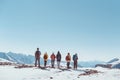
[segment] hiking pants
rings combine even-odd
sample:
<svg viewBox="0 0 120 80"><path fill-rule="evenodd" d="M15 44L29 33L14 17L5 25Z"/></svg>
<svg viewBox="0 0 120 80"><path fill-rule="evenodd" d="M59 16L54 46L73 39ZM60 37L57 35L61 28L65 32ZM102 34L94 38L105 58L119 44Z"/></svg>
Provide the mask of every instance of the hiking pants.
<svg viewBox="0 0 120 80"><path fill-rule="evenodd" d="M59 69L60 67L60 61L57 61L57 65Z"/></svg>
<svg viewBox="0 0 120 80"><path fill-rule="evenodd" d="M47 61L44 61L44 67L46 67Z"/></svg>
<svg viewBox="0 0 120 80"><path fill-rule="evenodd" d="M67 68L71 68L69 67L70 63L71 62L67 62Z"/></svg>
<svg viewBox="0 0 120 80"><path fill-rule="evenodd" d="M35 61L35 67L37 67L37 63L38 63L38 67L40 67L40 58L36 58Z"/></svg>
<svg viewBox="0 0 120 80"><path fill-rule="evenodd" d="M51 60L51 65L53 69L54 65L55 60Z"/></svg>
<svg viewBox="0 0 120 80"><path fill-rule="evenodd" d="M74 69L77 69L77 61L74 61Z"/></svg>

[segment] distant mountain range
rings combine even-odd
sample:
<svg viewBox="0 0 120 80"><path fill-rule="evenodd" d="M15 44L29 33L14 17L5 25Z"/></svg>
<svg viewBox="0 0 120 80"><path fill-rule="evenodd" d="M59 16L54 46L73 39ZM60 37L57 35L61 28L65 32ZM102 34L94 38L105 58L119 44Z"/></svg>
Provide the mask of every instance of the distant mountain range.
<svg viewBox="0 0 120 80"><path fill-rule="evenodd" d="M34 60L34 56L30 55L16 54L17 53L7 52L9 53L0 52L0 58L7 59L5 60L11 61L16 63L25 64L25 63L28 64L35 63L33 62Z"/></svg>
<svg viewBox="0 0 120 80"><path fill-rule="evenodd" d="M20 64L34 64L35 60L35 57L32 55L18 54L19 53L7 52L9 53L0 52L0 58L13 62ZM81 67L95 67L96 64L101 64L106 62L100 61L80 61L79 63L78 61L78 66ZM41 63L43 66L44 62L42 57L40 63L41 61L40 65ZM62 65L66 65L66 61L62 61L61 65L62 63ZM48 64L50 64L50 60L48 60ZM73 65L73 63L70 64Z"/></svg>

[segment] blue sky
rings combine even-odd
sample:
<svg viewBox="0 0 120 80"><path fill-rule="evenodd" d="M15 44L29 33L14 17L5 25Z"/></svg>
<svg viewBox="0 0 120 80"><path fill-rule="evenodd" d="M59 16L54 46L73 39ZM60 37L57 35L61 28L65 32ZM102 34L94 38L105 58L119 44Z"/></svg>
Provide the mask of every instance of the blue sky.
<svg viewBox="0 0 120 80"><path fill-rule="evenodd" d="M39 47L42 53L48 52L49 56L52 52L56 52L55 53L59 50L60 50L63 56L63 60L64 60L64 56L69 52L70 52L72 56L74 53L78 53L79 57L79 60L107 60L111 59L115 57L120 57L120 9L119 0L0 0L0 51L3 52L8 52L10 51L19 53L30 54L34 55L34 53L37 47Z"/></svg>

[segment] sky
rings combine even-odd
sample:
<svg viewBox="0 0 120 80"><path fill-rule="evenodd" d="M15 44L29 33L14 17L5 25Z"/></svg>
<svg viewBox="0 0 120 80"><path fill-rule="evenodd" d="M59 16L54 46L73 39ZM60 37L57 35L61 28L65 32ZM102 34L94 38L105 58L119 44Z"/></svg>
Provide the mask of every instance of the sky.
<svg viewBox="0 0 120 80"><path fill-rule="evenodd" d="M34 55L35 52L37 47L39 47L42 54L46 52L50 55L53 51L56 54L58 50L60 51L62 55L62 59L64 60L64 58L67 54L69 51L71 54L71 56L76 53L78 54L79 58L80 61L99 60L103 60L101 61L107 60L107 61L111 59L116 57L120 58L120 7L119 2L120 4L120 0L0 0L0 52L7 52L11 51L11 52L27 54Z"/></svg>

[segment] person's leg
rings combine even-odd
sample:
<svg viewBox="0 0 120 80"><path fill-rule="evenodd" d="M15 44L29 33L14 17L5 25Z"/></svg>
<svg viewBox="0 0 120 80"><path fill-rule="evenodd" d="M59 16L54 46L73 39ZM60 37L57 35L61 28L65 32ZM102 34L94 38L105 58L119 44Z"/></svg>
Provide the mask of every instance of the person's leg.
<svg viewBox="0 0 120 80"><path fill-rule="evenodd" d="M44 61L44 68L45 66L45 59Z"/></svg>
<svg viewBox="0 0 120 80"><path fill-rule="evenodd" d="M68 62L68 70L70 67L69 68L70 62Z"/></svg>
<svg viewBox="0 0 120 80"><path fill-rule="evenodd" d="M57 61L58 67L59 69L60 67L60 61Z"/></svg>
<svg viewBox="0 0 120 80"><path fill-rule="evenodd" d="M37 59L35 59L35 68L37 65Z"/></svg>
<svg viewBox="0 0 120 80"><path fill-rule="evenodd" d="M74 62L74 70L75 68L75 60Z"/></svg>
<svg viewBox="0 0 120 80"><path fill-rule="evenodd" d="M54 60L52 60L52 69L54 66Z"/></svg>
<svg viewBox="0 0 120 80"><path fill-rule="evenodd" d="M78 64L76 60L76 70L78 65Z"/></svg>
<svg viewBox="0 0 120 80"><path fill-rule="evenodd" d="M77 61L75 61L75 69L77 69Z"/></svg>
<svg viewBox="0 0 120 80"><path fill-rule="evenodd" d="M60 67L60 60L59 62L59 69Z"/></svg>
<svg viewBox="0 0 120 80"><path fill-rule="evenodd" d="M40 67L40 57L38 60L38 67Z"/></svg>
<svg viewBox="0 0 120 80"><path fill-rule="evenodd" d="M53 67L53 60L51 60L51 67Z"/></svg>
<svg viewBox="0 0 120 80"><path fill-rule="evenodd" d="M45 68L47 64L47 61L45 61Z"/></svg>
<svg viewBox="0 0 120 80"><path fill-rule="evenodd" d="M67 62L67 68L69 68L69 62Z"/></svg>
<svg viewBox="0 0 120 80"><path fill-rule="evenodd" d="M55 60L53 60L53 67L54 69Z"/></svg>
<svg viewBox="0 0 120 80"><path fill-rule="evenodd" d="M59 69L59 61L57 61L57 65Z"/></svg>

